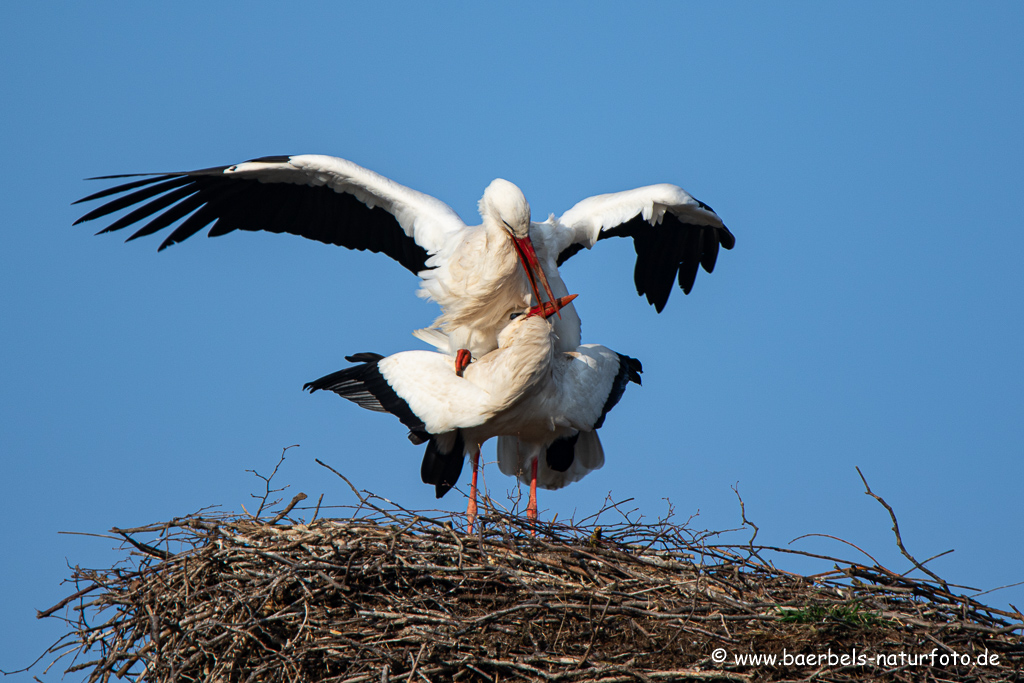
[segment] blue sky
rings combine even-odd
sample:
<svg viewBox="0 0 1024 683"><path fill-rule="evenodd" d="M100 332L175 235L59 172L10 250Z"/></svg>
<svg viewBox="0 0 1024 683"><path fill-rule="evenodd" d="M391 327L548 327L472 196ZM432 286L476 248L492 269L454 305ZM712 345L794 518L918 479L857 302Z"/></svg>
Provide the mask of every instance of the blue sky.
<svg viewBox="0 0 1024 683"><path fill-rule="evenodd" d="M311 152L342 156L446 201L470 223L483 188L496 176L521 186L538 218L559 214L584 197L659 182L674 182L715 208L738 239L711 276L702 272L689 297L676 290L660 316L634 293L632 245L610 239L561 269L583 319L584 338L643 360L644 387L631 386L602 431L607 465L566 490L540 493L542 517L586 516L608 495L630 499L651 518L665 512L666 498L699 529L739 526L736 484L764 542L781 546L806 533L832 534L857 544L897 571L910 568L894 545L887 513L864 493L855 465L897 511L905 544L920 559L955 548L930 566L949 581L985 590L1024 580L1020 499L1024 460L1021 189L1024 185L1024 56L1019 41L1024 9L1015 3L630 4L439 4L87 4L9 3L0 8L4 219L0 234L0 445L3 460L0 669L22 667L60 634L60 626L33 617L72 590L59 585L71 565L108 566L121 555L109 540L65 535L161 521L215 504L237 511L258 488L248 468L267 473L290 444L279 480L327 505L352 503L347 487L313 462L320 457L364 488L412 508L464 509L457 491L438 502L417 476L421 450L410 445L399 422L327 395L305 395L301 384L344 366L346 353L420 348L409 332L432 322L437 308L415 297L416 278L382 256L347 251L287 236L238 233L210 240L198 236L158 255L154 238L131 242L71 223L84 212L70 203L105 186L87 176L200 168L266 155ZM792 547L855 558L857 552L826 539L807 539ZM515 483L489 464L484 473L492 495L502 499ZM1024 604L1024 585L985 596L993 605ZM784 559L795 570L825 570Z"/></svg>

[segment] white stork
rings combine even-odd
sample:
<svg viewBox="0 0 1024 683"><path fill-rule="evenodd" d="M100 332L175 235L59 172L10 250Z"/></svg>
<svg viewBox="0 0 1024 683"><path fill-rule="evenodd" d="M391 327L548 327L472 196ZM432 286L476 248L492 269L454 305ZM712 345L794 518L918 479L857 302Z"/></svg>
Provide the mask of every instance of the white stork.
<svg viewBox="0 0 1024 683"><path fill-rule="evenodd" d="M210 225L209 237L237 230L284 232L343 247L384 253L423 279L418 295L436 301L443 311L433 326L444 331L452 355L466 349L477 359L497 347L497 335L509 312L543 300L533 274L542 281L548 301L568 293L556 270L567 258L607 237L633 237L637 258L634 274L637 291L661 312L677 279L685 294L691 290L699 267L712 272L720 246L730 250L736 240L713 210L675 185L662 184L587 198L556 219L553 215L542 223L531 222L530 207L519 188L504 179L491 182L479 203L482 225L469 227L446 204L343 159L318 154L261 158L234 165L184 172L153 174L93 194L75 203L114 197L79 219L76 224L135 207L100 232L115 231L144 222L128 239L132 240L173 226L159 249L182 241ZM571 305L556 322L561 351L571 350L580 344L580 321ZM463 351L461 366L470 356ZM139 176L105 176L109 179Z"/></svg>
<svg viewBox="0 0 1024 683"><path fill-rule="evenodd" d="M576 297L572 294L508 316L507 324L498 334L499 348L472 362L460 377L451 355L417 349L385 357L367 352L345 358L360 364L305 384L307 391L329 390L370 410L391 412L409 429L412 443L428 443L420 471L424 483L433 484L439 499L458 481L466 454L475 459L483 442L494 436L512 435L522 444L514 465L521 471L530 469L530 496L526 514L532 522L537 518L536 487L557 489L604 465L604 454L594 432L621 397L629 380L640 384L640 362L598 345L582 345L570 352L559 352L556 334L548 318ZM477 483L475 466L467 512L471 526L476 514Z"/></svg>

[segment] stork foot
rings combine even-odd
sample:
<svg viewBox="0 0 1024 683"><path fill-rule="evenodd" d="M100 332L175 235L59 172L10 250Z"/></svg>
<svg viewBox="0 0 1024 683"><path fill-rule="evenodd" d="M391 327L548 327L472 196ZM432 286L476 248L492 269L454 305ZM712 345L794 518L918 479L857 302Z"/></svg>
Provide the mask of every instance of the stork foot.
<svg viewBox="0 0 1024 683"><path fill-rule="evenodd" d="M457 376L462 377L465 369L470 363L472 359L472 356L469 350L465 349L459 349L456 354L455 361L455 370Z"/></svg>

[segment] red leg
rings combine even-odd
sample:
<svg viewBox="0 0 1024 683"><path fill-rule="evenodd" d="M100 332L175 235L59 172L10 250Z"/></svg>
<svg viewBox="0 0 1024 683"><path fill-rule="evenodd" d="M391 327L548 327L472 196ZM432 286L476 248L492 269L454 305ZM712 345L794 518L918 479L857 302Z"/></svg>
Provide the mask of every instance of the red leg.
<svg viewBox="0 0 1024 683"><path fill-rule="evenodd" d="M472 358L470 351L466 349L459 349L456 354L455 364L455 368L457 376L462 377L465 369L470 363Z"/></svg>
<svg viewBox="0 0 1024 683"><path fill-rule="evenodd" d="M478 490L477 485L479 449L471 456L472 472L472 479L470 496L467 509L468 533L472 534L477 514L477 500Z"/></svg>
<svg viewBox="0 0 1024 683"><path fill-rule="evenodd" d="M537 512L537 477L538 461L536 458L531 465L531 472L530 495L527 510L527 517L531 522L536 523L538 515ZM535 536L536 534L535 528L531 533Z"/></svg>

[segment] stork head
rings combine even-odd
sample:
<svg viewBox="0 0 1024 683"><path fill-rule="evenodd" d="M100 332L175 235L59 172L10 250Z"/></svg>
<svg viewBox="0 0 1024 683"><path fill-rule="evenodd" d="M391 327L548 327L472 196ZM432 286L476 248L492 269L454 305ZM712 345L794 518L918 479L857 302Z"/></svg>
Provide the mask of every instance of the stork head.
<svg viewBox="0 0 1024 683"><path fill-rule="evenodd" d="M530 207L521 190L515 184L500 178L492 181L487 187L479 203L479 210L482 218L493 222L507 231L513 238L525 238L529 236L530 220Z"/></svg>
<svg viewBox="0 0 1024 683"><path fill-rule="evenodd" d="M537 281L539 279L550 302L555 299L536 254L529 234L531 222L529 205L520 189L513 183L500 178L492 181L485 190L479 204L480 213L485 223L495 225L508 235L524 270L537 303L542 301Z"/></svg>

